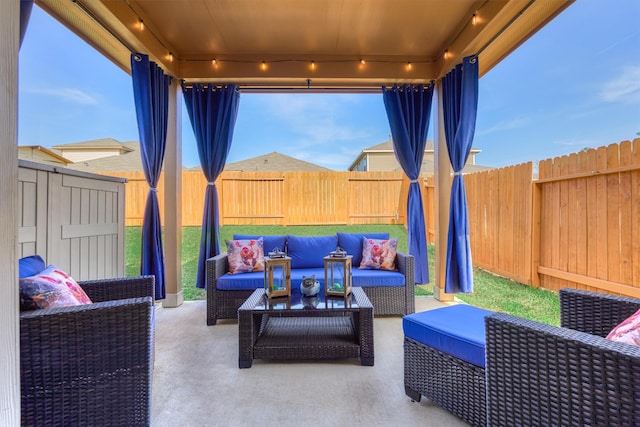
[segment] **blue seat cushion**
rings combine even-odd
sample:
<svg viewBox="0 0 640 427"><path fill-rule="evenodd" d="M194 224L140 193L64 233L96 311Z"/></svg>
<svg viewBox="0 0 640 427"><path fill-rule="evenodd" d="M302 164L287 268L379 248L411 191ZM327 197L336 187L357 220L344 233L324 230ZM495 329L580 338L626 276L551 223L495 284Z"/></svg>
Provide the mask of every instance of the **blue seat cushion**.
<svg viewBox="0 0 640 427"><path fill-rule="evenodd" d="M288 256L291 257L291 269L310 268L324 268L324 257L328 256L330 252L335 250L338 243L338 239L336 235L324 236L303 236L287 235Z"/></svg>
<svg viewBox="0 0 640 427"><path fill-rule="evenodd" d="M401 273L397 271L377 270L362 270L354 268L352 271L352 285L359 287L380 287L384 286L393 287L401 287L405 285L405 276Z"/></svg>
<svg viewBox="0 0 640 427"><path fill-rule="evenodd" d="M494 312L464 304L460 304L452 306L411 314L403 317L403 327L404 335L416 341L480 367L485 368L485 329L484 318Z"/></svg>
<svg viewBox="0 0 640 427"><path fill-rule="evenodd" d="M19 259L19 278L24 278L33 276L38 274L47 268L43 259L38 255L33 255L25 257Z"/></svg>
<svg viewBox="0 0 640 427"><path fill-rule="evenodd" d="M236 274L231 274L227 273L221 276L217 279L216 286L217 290L252 290L264 287L264 272L248 272L250 273Z"/></svg>
<svg viewBox="0 0 640 427"><path fill-rule="evenodd" d="M272 252L276 247L281 251L285 252L286 240L286 236L270 236L266 235L262 236L256 235L234 234L233 237L234 240L244 240L263 238L264 255L267 256L268 252Z"/></svg>
<svg viewBox="0 0 640 427"><path fill-rule="evenodd" d="M382 239L389 239L389 233L347 233L337 232L338 242L338 246L345 250L348 254L353 256L352 262L353 268L359 268L362 259L363 245L363 238Z"/></svg>

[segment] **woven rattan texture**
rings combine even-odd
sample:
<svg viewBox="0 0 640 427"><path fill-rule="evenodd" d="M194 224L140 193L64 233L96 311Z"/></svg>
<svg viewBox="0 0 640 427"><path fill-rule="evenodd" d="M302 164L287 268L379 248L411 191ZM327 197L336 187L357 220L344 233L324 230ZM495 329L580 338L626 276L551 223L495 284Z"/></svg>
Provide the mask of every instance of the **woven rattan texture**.
<svg viewBox="0 0 640 427"><path fill-rule="evenodd" d="M420 401L421 396L425 396L436 403L458 416L470 424L476 426L484 426L486 422L486 402L485 373L484 369L425 345L405 336L404 343L404 375L405 391L413 400Z"/></svg>
<svg viewBox="0 0 640 427"><path fill-rule="evenodd" d="M500 313L489 316L486 320L487 337L486 341L488 408L488 421L491 426L536 425L565 426L640 426L640 347L608 341L600 336L640 307L640 300L610 296L589 292L566 289L560 292L563 325L571 325L572 329L551 326Z"/></svg>
<svg viewBox="0 0 640 427"><path fill-rule="evenodd" d="M21 403L21 420L23 425L36 426L126 425L131 426L142 426L150 424L151 382L153 351L153 309L154 278L146 277L80 282L85 291L96 303L78 306L38 310L22 313L20 317Z"/></svg>

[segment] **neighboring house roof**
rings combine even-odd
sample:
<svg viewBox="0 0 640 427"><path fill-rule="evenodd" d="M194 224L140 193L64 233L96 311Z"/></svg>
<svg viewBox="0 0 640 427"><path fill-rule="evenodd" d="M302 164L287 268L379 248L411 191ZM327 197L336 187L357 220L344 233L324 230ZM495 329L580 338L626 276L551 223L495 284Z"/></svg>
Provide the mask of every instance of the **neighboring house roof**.
<svg viewBox="0 0 640 427"><path fill-rule="evenodd" d="M59 151L70 150L80 150L85 151L111 149L119 149L122 155L127 152L133 151L130 146L133 142L123 143L112 138L104 138L101 139L79 142L58 145L51 147ZM139 144L136 141L135 144Z"/></svg>
<svg viewBox="0 0 640 427"><path fill-rule="evenodd" d="M392 153L394 152L392 140L388 140L379 144L363 149L356 159L352 163L347 170L353 170L368 153ZM478 165L466 165L463 171L464 173L468 173L491 169L494 168ZM433 173L434 169L433 161L425 158L422 165L422 173ZM430 140L427 140L425 146L425 153L434 153L434 142ZM476 148L471 148L471 154L476 154L481 152L481 150ZM399 165L394 171L402 171L402 169Z"/></svg>
<svg viewBox="0 0 640 427"><path fill-rule="evenodd" d="M65 166L73 162L58 153L45 147L38 145L33 145L29 146L18 146L18 159L54 165L61 165Z"/></svg>
<svg viewBox="0 0 640 427"><path fill-rule="evenodd" d="M123 143L116 141L118 145L122 148L120 155L116 155L89 160L81 161L67 165L69 169L79 170L87 172L136 171L142 171L142 164L138 141L126 142ZM91 143L96 141L87 141Z"/></svg>
<svg viewBox="0 0 640 427"><path fill-rule="evenodd" d="M260 171L264 172L269 171L329 171L330 169L308 162L276 152L267 154L231 163L225 164L224 171ZM191 169L200 170L200 165Z"/></svg>

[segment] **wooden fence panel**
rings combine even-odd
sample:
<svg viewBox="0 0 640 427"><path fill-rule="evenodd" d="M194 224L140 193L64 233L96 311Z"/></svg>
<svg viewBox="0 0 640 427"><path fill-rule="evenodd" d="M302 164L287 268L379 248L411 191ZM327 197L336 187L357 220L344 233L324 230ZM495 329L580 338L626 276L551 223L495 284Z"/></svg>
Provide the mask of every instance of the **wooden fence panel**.
<svg viewBox="0 0 640 427"><path fill-rule="evenodd" d="M225 172L218 178L217 185L219 189L220 211L220 225L253 224L257 225L270 224L280 225L284 224L285 212L284 186L285 178L284 174L280 172L239 172Z"/></svg>
<svg viewBox="0 0 640 427"><path fill-rule="evenodd" d="M469 228L472 251L472 258L475 265L522 283L530 283L531 277L531 244L532 162L520 165L465 175L465 183L469 212Z"/></svg>
<svg viewBox="0 0 640 427"><path fill-rule="evenodd" d="M540 177L538 184L542 193L540 220L540 264L537 269L542 287L554 290L567 286L597 291L640 297L640 272L638 267L640 244L640 153L640 140L628 141L540 162Z"/></svg>
<svg viewBox="0 0 640 427"><path fill-rule="evenodd" d="M350 172L347 177L348 181L348 189L346 193L346 201L348 205L348 224L403 224L405 220L406 210L400 209L399 202L402 196L404 174L399 172ZM404 198L408 196L405 191Z"/></svg>

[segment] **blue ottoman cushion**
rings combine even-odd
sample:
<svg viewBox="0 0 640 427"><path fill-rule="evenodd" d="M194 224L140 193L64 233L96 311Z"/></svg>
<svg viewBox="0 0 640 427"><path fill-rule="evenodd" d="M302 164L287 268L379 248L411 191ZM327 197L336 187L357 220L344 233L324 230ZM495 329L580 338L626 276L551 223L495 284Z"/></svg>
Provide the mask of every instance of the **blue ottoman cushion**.
<svg viewBox="0 0 640 427"><path fill-rule="evenodd" d="M408 315L403 318L403 329L405 336L426 345L480 367L485 368L485 329L484 318L494 312L464 304L450 306Z"/></svg>

